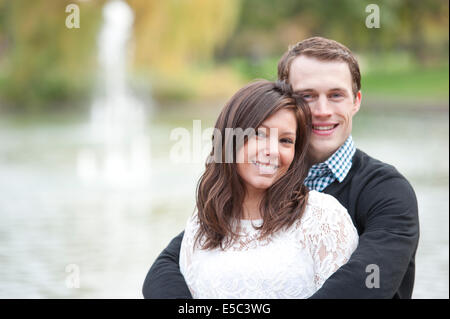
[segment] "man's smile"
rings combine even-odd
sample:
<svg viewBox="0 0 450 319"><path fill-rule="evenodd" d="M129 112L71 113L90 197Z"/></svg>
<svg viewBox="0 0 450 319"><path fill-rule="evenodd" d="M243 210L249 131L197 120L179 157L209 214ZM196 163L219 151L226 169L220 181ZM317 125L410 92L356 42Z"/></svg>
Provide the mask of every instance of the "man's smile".
<svg viewBox="0 0 450 319"><path fill-rule="evenodd" d="M313 123L312 128L312 132L315 134L324 136L331 135L335 130L339 124L337 123Z"/></svg>

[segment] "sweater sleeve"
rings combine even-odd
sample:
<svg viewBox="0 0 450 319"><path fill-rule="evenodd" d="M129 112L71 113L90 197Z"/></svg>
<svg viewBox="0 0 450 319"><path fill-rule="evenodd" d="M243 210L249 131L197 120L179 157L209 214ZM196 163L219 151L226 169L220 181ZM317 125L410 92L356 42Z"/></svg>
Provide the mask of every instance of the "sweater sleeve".
<svg viewBox="0 0 450 319"><path fill-rule="evenodd" d="M163 250L151 267L145 279L142 290L144 298L149 299L191 299L192 297L183 276L180 271L179 264L180 248L184 232L181 232L179 235L172 239L168 246Z"/></svg>
<svg viewBox="0 0 450 319"><path fill-rule="evenodd" d="M359 216L365 216L362 222L358 246L348 262L336 271L311 298L393 298L401 283L411 260L417 248L419 236L418 210L416 197L412 188L406 179L400 176L394 177L389 177L375 179L367 184L359 193L356 205L356 211ZM409 298L412 296L399 296L403 298Z"/></svg>

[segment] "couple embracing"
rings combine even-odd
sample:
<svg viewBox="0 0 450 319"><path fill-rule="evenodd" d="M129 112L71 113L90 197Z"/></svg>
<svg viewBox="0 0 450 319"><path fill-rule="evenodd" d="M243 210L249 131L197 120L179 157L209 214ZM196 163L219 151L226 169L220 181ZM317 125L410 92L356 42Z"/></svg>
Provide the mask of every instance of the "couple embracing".
<svg viewBox="0 0 450 319"><path fill-rule="evenodd" d="M143 293L146 298L411 298L414 282L416 253L419 237L418 209L415 193L408 181L392 166L377 160L356 148L352 136L352 120L361 105L361 76L357 60L349 49L335 41L319 37L314 37L299 42L285 53L278 63L278 82L256 81L239 90L226 104L216 122L215 128L225 139L213 139L213 149L197 188L195 213L189 218L185 230L172 240L151 267L144 282ZM250 132L241 139L227 133L229 129L241 129ZM231 161L223 160L229 151L228 145L232 145Z"/></svg>

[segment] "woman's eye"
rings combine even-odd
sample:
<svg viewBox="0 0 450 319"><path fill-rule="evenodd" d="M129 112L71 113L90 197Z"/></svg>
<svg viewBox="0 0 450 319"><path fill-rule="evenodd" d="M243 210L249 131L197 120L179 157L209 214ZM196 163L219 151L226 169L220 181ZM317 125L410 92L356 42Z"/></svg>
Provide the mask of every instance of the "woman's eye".
<svg viewBox="0 0 450 319"><path fill-rule="evenodd" d="M293 140L289 138L284 138L280 140L282 143L294 144Z"/></svg>
<svg viewBox="0 0 450 319"><path fill-rule="evenodd" d="M261 138L265 137L266 136L264 131L260 130L258 130L257 132L256 130L256 135Z"/></svg>

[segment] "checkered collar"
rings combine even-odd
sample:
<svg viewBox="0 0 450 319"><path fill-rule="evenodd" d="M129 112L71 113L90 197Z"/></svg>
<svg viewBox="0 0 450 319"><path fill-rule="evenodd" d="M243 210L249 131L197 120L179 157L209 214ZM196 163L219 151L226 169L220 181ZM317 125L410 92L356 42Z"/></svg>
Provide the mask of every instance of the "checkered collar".
<svg viewBox="0 0 450 319"><path fill-rule="evenodd" d="M310 169L307 179L314 179L315 176L323 176L324 173L327 172L332 174L334 178L341 182L344 180L351 168L352 164L352 159L356 149L353 142L352 136L350 135L341 147L332 155L324 162L313 165Z"/></svg>

